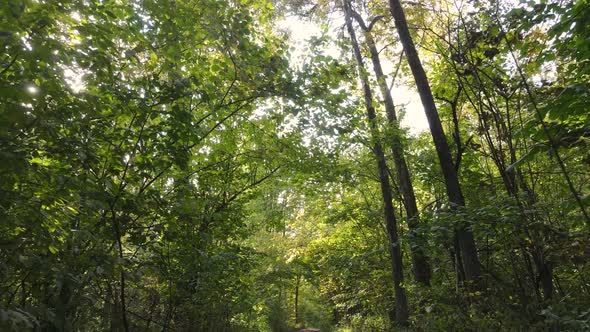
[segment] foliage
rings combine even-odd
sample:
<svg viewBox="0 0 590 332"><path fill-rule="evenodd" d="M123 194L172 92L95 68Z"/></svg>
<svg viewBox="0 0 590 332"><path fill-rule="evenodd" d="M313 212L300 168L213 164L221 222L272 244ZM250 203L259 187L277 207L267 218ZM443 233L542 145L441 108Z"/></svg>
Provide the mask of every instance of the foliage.
<svg viewBox="0 0 590 332"><path fill-rule="evenodd" d="M410 331L554 330L590 331L590 259L589 223L582 211L590 209L589 143L590 7L587 0L526 2L470 2L458 7L445 0L404 4L424 62L460 178L466 207L449 206L436 151L427 132L411 136L406 129L389 130L381 100L375 100L378 126L385 134L372 137L366 123L348 40L339 33L341 2L272 2L255 0L190 0L52 1L8 0L0 3L0 252L0 331L287 331L310 326L326 331L381 331L391 329L394 321L394 292L378 175L371 149L377 139L387 148L393 133L401 139L420 211L419 242L408 226L393 160L388 160L404 265L404 285L412 312ZM355 1L354 6L368 21L385 65L388 86L411 82L385 2ZM319 35L309 39L301 60L290 56L288 37L275 29L281 7L310 15L323 27ZM458 225L471 225L486 285L481 291L472 291L463 283L454 232ZM432 268L431 286L416 284L411 277L411 246L422 248ZM341 47L341 57L330 56L332 47Z"/></svg>

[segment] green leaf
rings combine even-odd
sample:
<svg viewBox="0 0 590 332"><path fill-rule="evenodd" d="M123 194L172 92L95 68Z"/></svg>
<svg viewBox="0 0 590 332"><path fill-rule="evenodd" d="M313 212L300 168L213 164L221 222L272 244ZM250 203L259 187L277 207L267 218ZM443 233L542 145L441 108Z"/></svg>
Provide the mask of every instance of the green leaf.
<svg viewBox="0 0 590 332"><path fill-rule="evenodd" d="M57 254L58 253L58 249L52 245L49 245L48 247L49 251L53 254Z"/></svg>

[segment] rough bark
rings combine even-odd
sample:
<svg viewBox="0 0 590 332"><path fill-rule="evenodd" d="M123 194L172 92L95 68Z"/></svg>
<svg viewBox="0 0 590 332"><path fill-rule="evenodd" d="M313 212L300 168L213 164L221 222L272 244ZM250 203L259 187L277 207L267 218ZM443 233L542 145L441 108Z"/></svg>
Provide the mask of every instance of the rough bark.
<svg viewBox="0 0 590 332"><path fill-rule="evenodd" d="M466 205L459 183L458 175L453 163L451 152L446 139L426 74L424 70L408 28L406 18L399 0L390 0L390 10L409 65L415 80L416 86L423 105L435 146L444 178L448 198L452 206L458 207ZM464 223L456 228L456 235L461 253L466 280L470 282L474 288L482 288L481 269L474 238L468 224Z"/></svg>
<svg viewBox="0 0 590 332"><path fill-rule="evenodd" d="M396 317L396 322L400 325L408 325L409 313L405 290L402 286L403 280L403 270L401 250L398 243L397 224L392 200L393 196L390 184L388 171L382 146L379 139L378 130L376 124L376 113L373 104L373 96L368 81L368 77L364 67L364 62L359 48L354 29L352 24L350 3L346 0L343 0L342 4L344 9L347 29L351 39L351 42L359 73L359 77L362 85L365 103L371 134L373 141L373 150L377 163L384 208L386 229L389 237L389 249L391 260L394 286Z"/></svg>

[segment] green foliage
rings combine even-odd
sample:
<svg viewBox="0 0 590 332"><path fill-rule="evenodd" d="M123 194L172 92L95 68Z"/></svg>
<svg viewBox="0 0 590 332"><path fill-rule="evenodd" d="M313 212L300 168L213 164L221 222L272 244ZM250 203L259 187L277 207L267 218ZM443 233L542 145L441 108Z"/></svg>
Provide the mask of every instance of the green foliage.
<svg viewBox="0 0 590 332"><path fill-rule="evenodd" d="M2 281L3 321L14 328L21 326L60 330L83 329L133 329L188 328L208 329L247 328L255 318L242 316L259 301L246 285L251 282L250 272L257 264L255 252L239 243L249 232L242 206L245 198L254 195L253 188L276 172L279 166L271 157L279 154L280 139L264 140L260 132L274 131L281 119L249 119L259 104L288 93L289 77L281 38L268 34L270 8L258 6L255 19L247 3L235 7L218 2L134 2L80 4L73 2L44 4L29 1L2 3L3 16L0 82L0 119L3 162L0 179Z"/></svg>
<svg viewBox="0 0 590 332"><path fill-rule="evenodd" d="M296 68L290 61L286 37L273 32L277 12L269 1L124 0L95 2L6 0L0 6L0 331L89 331L289 331L311 326L326 331L383 331L392 328L394 298L378 178L352 64L346 57L330 57L326 49L337 45L349 52L346 40L329 32L327 11L339 9L339 4L276 3L277 8L321 9L323 34L308 41L307 55ZM420 243L410 236L399 191L394 192L404 266L404 283L412 313L410 329L418 331L579 331L590 330L590 247L588 226L550 151L556 146L585 208L590 202L588 138L589 132L590 7L587 0L529 2L478 2L445 13L446 2L409 4L407 12L429 66L428 74L459 170L466 208L449 207L435 149L427 132L411 137L405 129L389 128L381 138L385 143L394 134L402 139L420 211ZM454 232L460 224L470 224L477 243L486 289L472 293L461 283ZM418 246L429 258L433 276L430 288L412 282L410 246ZM398 51L388 18L375 20L373 33L384 58L397 59ZM364 16L384 15L386 3L358 3ZM380 128L387 128L384 115L377 115Z"/></svg>

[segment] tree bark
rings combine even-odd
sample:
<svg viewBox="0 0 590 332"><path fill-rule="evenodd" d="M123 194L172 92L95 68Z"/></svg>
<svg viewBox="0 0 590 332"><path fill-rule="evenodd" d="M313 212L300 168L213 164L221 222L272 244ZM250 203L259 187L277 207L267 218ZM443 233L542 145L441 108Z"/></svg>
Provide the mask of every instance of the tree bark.
<svg viewBox="0 0 590 332"><path fill-rule="evenodd" d="M420 242L419 225L419 214L414 191L409 170L405 159L403 146L399 134L400 125L396 114L394 102L386 81L379 56L379 54L370 30L358 14L353 13L356 20L364 31L365 41L369 49L374 70L383 99L387 118L391 129L394 131L391 136L391 152L394 162L396 170L396 176L399 183L400 190L404 200L404 206L407 217L411 240ZM420 243L411 247L414 280L425 285L429 285L431 276L428 258L421 247Z"/></svg>
<svg viewBox="0 0 590 332"><path fill-rule="evenodd" d="M295 326L298 326L299 320L298 304L299 300L299 288L301 277L300 275L297 275L296 280L295 290L294 316Z"/></svg>
<svg viewBox="0 0 590 332"><path fill-rule="evenodd" d="M466 205L460 186L457 172L452 161L452 157L427 78L408 28L406 18L399 0L390 0L390 10L409 65L412 72L429 125L445 182L448 199L453 207L460 207ZM456 228L456 236L460 248L466 280L476 289L482 289L481 270L474 238L468 223L464 222Z"/></svg>
<svg viewBox="0 0 590 332"><path fill-rule="evenodd" d="M402 286L403 280L403 269L401 252L398 241L397 224L392 200L393 196L390 184L387 166L382 146L379 139L378 130L376 123L376 113L373 104L373 98L363 60L358 44L352 23L350 3L346 0L342 2L345 15L347 29L351 39L351 42L357 64L360 79L363 90L366 109L370 128L371 136L373 140L373 151L377 161L378 171L384 206L385 222L389 240L389 246L392 268L394 286L396 317L396 322L400 325L408 325L409 313L405 290Z"/></svg>

